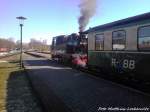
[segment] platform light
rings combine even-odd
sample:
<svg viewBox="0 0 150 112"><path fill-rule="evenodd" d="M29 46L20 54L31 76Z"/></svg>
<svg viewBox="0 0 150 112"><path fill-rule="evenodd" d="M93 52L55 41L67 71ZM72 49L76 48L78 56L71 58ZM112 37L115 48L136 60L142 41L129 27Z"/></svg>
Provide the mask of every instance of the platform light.
<svg viewBox="0 0 150 112"><path fill-rule="evenodd" d="M23 66L22 59L22 29L24 22L24 20L28 19L22 16L20 16L15 18L19 20L20 30L20 68L24 67Z"/></svg>

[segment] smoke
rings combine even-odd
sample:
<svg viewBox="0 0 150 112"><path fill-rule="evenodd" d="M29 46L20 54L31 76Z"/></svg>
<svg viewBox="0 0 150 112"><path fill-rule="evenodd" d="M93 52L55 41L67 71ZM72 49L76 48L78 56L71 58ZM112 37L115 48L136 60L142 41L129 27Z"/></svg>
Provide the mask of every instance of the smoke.
<svg viewBox="0 0 150 112"><path fill-rule="evenodd" d="M84 31L87 25L88 24L91 17L94 16L95 12L96 13L97 4L97 0L81 0L80 3L79 7L80 9L80 13L81 15L78 20L79 26L79 28L80 32Z"/></svg>

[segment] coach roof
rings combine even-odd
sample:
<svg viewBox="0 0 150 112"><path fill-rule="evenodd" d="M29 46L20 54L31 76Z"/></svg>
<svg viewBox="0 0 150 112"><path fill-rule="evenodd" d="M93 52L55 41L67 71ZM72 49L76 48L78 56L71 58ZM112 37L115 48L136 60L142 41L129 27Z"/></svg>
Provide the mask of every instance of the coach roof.
<svg viewBox="0 0 150 112"><path fill-rule="evenodd" d="M145 14L135 16L120 20L110 23L109 23L102 25L91 28L90 28L86 31L84 32L87 33L100 30L104 30L109 29L113 27L117 27L122 26L129 24L136 23L140 22L144 20L150 20L150 12L148 13L143 13Z"/></svg>

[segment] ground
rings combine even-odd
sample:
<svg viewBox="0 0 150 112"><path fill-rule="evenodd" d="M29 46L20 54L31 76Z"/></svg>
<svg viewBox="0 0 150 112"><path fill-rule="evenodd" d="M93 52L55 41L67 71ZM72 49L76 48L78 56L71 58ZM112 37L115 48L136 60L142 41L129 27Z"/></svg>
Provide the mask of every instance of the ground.
<svg viewBox="0 0 150 112"><path fill-rule="evenodd" d="M22 69L19 68L19 55L16 55L11 57L3 59L0 60L0 112L37 112L41 112L42 110L42 109L38 100L35 96L35 95L32 89L29 81L27 77L26 72Z"/></svg>
<svg viewBox="0 0 150 112"><path fill-rule="evenodd" d="M127 111L127 109L131 109L135 107L142 108L147 107L149 111L150 103L150 96L143 93L134 89L118 84L112 82L107 80L101 79L103 78L93 76L90 74L85 73L57 63L53 60L48 60L44 58L37 56L38 57L28 55L24 60L24 65L29 75L29 77L35 90L41 99L42 102L47 112L101 112L102 108L107 109L106 112L111 112L111 107L116 108L114 107L120 108L118 109L123 108Z"/></svg>

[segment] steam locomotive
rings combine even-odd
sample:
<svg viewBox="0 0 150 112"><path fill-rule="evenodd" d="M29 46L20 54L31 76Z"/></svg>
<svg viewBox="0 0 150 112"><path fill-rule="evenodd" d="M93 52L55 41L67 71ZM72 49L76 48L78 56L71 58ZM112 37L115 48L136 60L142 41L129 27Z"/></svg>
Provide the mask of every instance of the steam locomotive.
<svg viewBox="0 0 150 112"><path fill-rule="evenodd" d="M121 20L106 24L98 26L91 28L84 32L84 34L80 35L73 34L68 36L58 36L53 38L52 51L52 58L56 58L62 62L70 62L77 65L84 66L88 65L87 66L90 70L93 69L100 71L100 70L111 74L114 73L115 75L118 74L122 77L130 77L135 78L139 80L150 81L150 13L147 13L140 15ZM86 39L85 35L86 33L87 37ZM88 38L88 45L87 43L87 39Z"/></svg>
<svg viewBox="0 0 150 112"><path fill-rule="evenodd" d="M79 34L81 35L79 35L75 33L72 34L67 36L68 35L62 35L54 37L53 36L52 47L52 59L54 59L58 61L63 63L70 64L77 66L85 67L87 62L87 38L81 33Z"/></svg>

